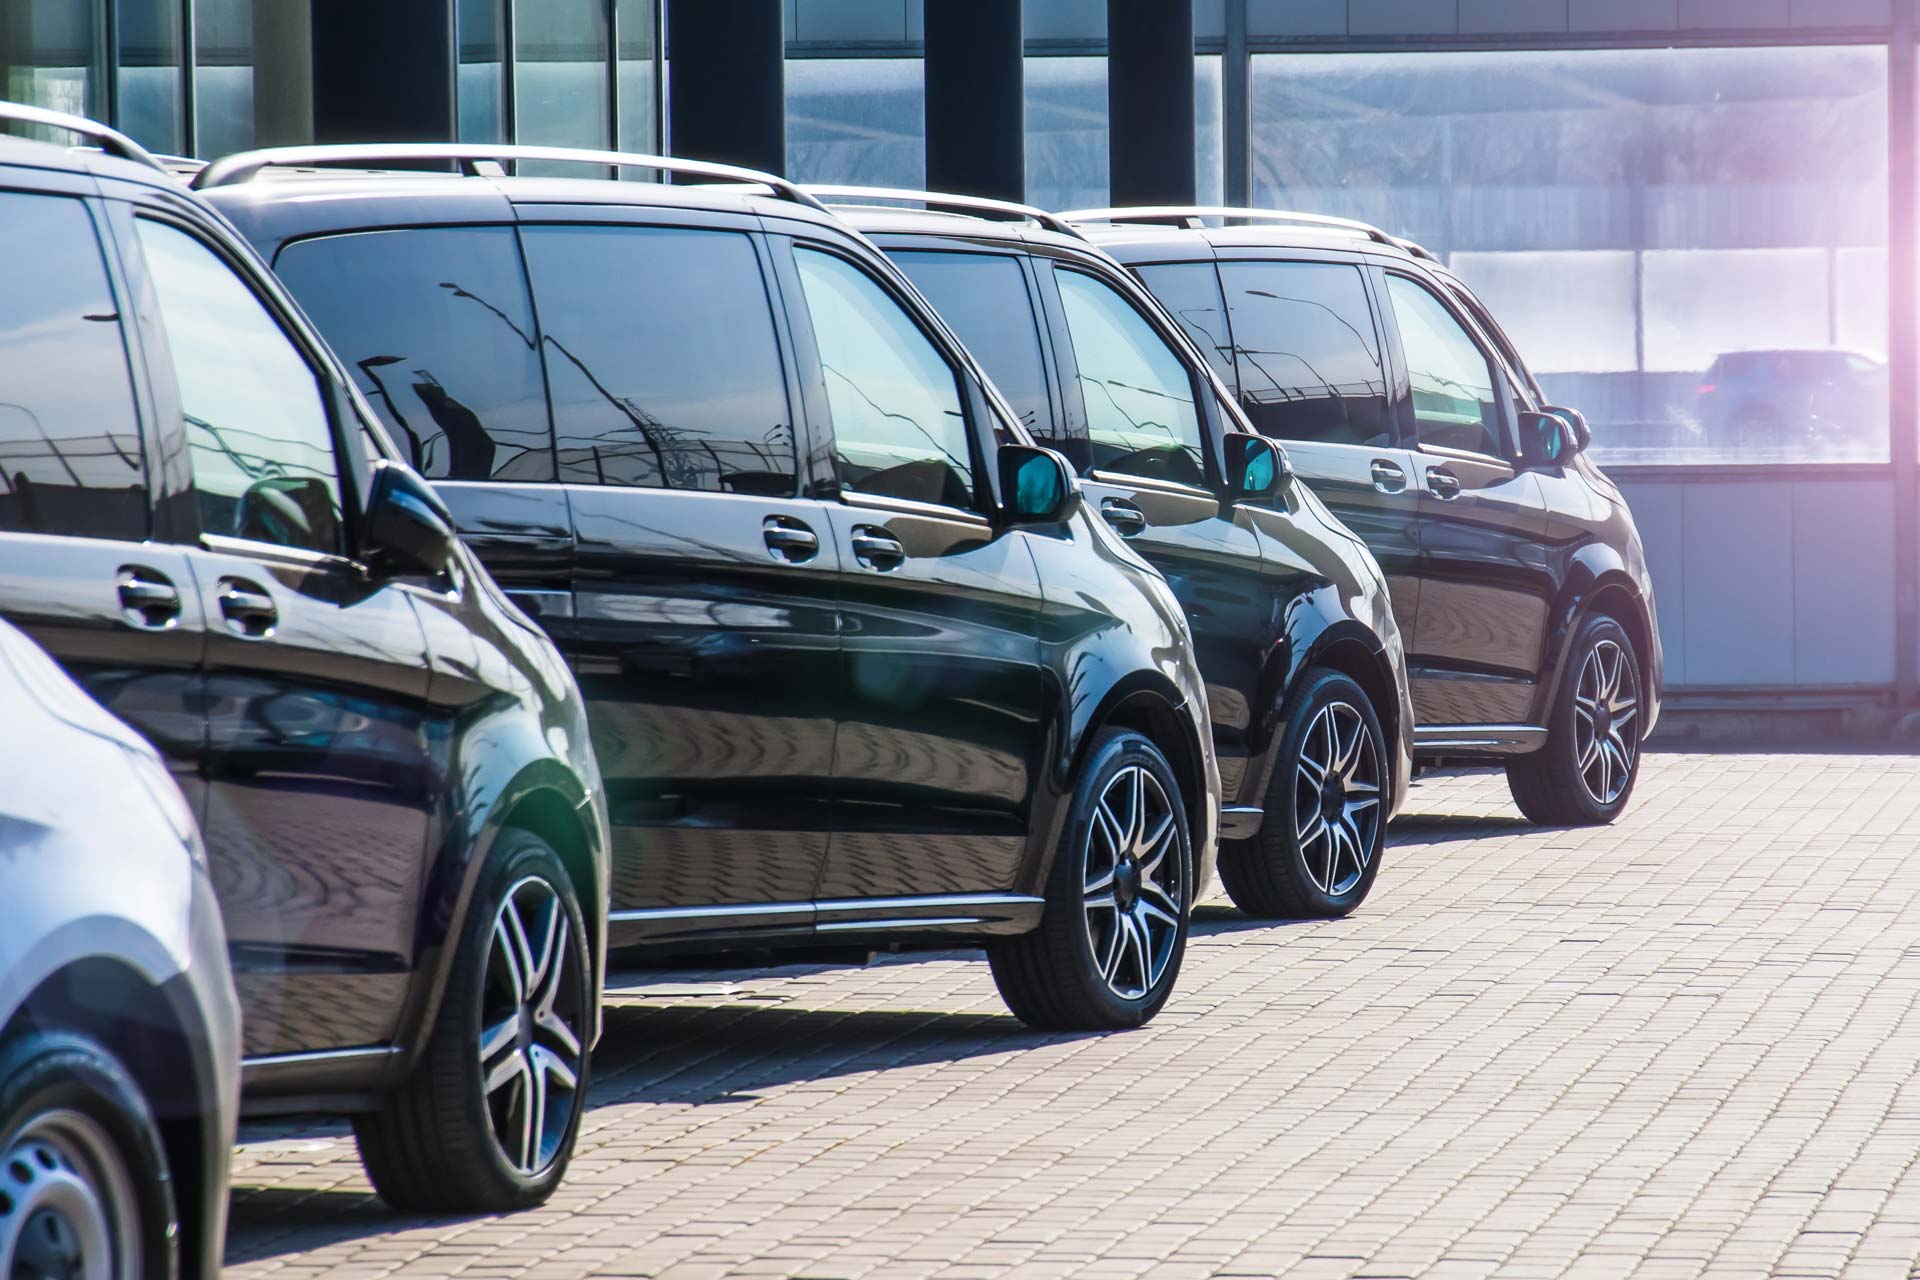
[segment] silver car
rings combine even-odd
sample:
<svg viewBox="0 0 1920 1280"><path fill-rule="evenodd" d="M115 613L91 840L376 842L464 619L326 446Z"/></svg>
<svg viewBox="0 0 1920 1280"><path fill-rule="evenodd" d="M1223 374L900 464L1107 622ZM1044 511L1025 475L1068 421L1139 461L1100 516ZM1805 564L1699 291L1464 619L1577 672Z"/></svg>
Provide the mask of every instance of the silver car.
<svg viewBox="0 0 1920 1280"><path fill-rule="evenodd" d="M217 1276L227 1204L227 1162L238 1111L239 1016L221 921L194 816L154 750L71 681L31 640L0 622L0 999L0 1227L0 1276Z"/></svg>

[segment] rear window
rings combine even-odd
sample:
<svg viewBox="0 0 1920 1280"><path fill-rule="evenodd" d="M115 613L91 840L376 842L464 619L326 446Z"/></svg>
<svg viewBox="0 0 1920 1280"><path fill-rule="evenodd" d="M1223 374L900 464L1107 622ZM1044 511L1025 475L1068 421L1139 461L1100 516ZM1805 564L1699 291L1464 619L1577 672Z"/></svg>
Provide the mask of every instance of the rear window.
<svg viewBox="0 0 1920 1280"><path fill-rule="evenodd" d="M1360 270L1351 264L1318 262L1226 262L1219 267L1231 313L1234 350L1243 410L1262 433L1282 439L1379 447L1392 439L1378 332Z"/></svg>
<svg viewBox="0 0 1920 1280"><path fill-rule="evenodd" d="M1029 430L1043 437L1053 433L1037 324L1024 272L1014 257L996 254L917 251L891 255L971 352Z"/></svg>
<svg viewBox="0 0 1920 1280"><path fill-rule="evenodd" d="M342 360L410 464L431 479L553 481L555 469L533 319L514 233L508 226L404 229L336 235L293 243L281 250L275 268Z"/></svg>
<svg viewBox="0 0 1920 1280"><path fill-rule="evenodd" d="M751 239L739 232L650 227L557 225L526 227L522 234L543 332L543 353L550 383L560 478L567 482L787 496L795 492L796 454L785 380L764 279Z"/></svg>
<svg viewBox="0 0 1920 1280"><path fill-rule="evenodd" d="M145 537L148 529L144 461L119 317L93 224L84 203L71 197L0 193L0 219L12 246L0 285L0 530L134 540Z"/></svg>

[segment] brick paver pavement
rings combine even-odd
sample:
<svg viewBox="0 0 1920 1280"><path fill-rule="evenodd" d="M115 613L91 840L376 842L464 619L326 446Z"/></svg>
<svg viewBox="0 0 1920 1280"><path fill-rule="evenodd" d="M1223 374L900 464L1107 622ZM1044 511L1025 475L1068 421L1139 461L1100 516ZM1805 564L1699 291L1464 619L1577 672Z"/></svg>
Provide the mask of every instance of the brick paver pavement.
<svg viewBox="0 0 1920 1280"><path fill-rule="evenodd" d="M1521 824L1497 776L1438 778L1418 788L1369 903L1348 921L1255 926L1218 903L1202 907L1175 999L1150 1028L1117 1035L1034 1035L1003 1013L984 963L958 957L663 988L613 1001L578 1155L567 1183L545 1209L494 1219L396 1219L371 1197L342 1126L249 1126L237 1159L229 1276L1014 1276L1908 1276L1920 1257L1920 759L1901 756L1651 756L1629 816L1606 830L1536 830Z"/></svg>

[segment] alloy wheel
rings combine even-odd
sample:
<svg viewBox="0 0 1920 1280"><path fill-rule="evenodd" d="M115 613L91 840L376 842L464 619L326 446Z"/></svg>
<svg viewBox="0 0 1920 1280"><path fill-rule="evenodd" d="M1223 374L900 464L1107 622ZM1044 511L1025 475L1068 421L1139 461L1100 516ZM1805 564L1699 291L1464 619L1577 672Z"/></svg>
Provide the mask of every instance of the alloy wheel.
<svg viewBox="0 0 1920 1280"><path fill-rule="evenodd" d="M140 1216L132 1177L115 1143L98 1122L78 1111L58 1110L42 1113L27 1124L0 1157L0 1275L10 1280L118 1280L140 1274Z"/></svg>
<svg viewBox="0 0 1920 1280"><path fill-rule="evenodd" d="M570 917L558 892L543 877L529 876L517 882L503 899L492 929L478 1047L485 1097L495 1142L505 1159L523 1176L536 1177L556 1159L577 1105L583 1046L578 1026L580 979L570 938Z"/></svg>
<svg viewBox="0 0 1920 1280"><path fill-rule="evenodd" d="M1096 967L1109 990L1125 1000L1143 999L1157 987L1174 955L1188 892L1179 851L1175 807L1159 781L1144 767L1131 764L1112 777L1094 806L1084 850L1085 885L1084 902L1088 937Z"/></svg>
<svg viewBox="0 0 1920 1280"><path fill-rule="evenodd" d="M1631 780L1639 739L1635 723L1639 714L1637 673L1624 647L1612 639L1600 639L1588 653L1582 665L1574 696L1574 740L1577 768L1588 796L1602 808L1615 803Z"/></svg>
<svg viewBox="0 0 1920 1280"><path fill-rule="evenodd" d="M1321 892L1335 899L1345 894L1361 881L1370 862L1381 820L1381 764L1379 748L1360 709L1344 701L1331 701L1316 714L1303 737L1296 769L1294 818L1296 842L1310 878Z"/></svg>

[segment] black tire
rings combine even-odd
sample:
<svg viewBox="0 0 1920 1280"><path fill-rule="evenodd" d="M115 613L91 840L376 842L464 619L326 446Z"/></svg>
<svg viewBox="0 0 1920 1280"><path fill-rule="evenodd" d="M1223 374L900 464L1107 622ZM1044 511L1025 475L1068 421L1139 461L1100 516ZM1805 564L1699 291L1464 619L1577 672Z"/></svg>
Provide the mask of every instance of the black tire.
<svg viewBox="0 0 1920 1280"><path fill-rule="evenodd" d="M1195 872L1183 794L1165 757L1150 740L1132 731L1108 728L1092 741L1049 876L1041 925L1031 933L992 941L987 953L998 988L1011 1011L1030 1027L1049 1030L1114 1030L1142 1026L1163 1007L1177 980L1189 929ZM1158 786L1158 795L1142 780L1143 809L1128 811L1118 823L1102 805L1122 804L1133 780L1142 773ZM1099 906L1098 878L1108 875L1110 906ZM1109 833L1124 825L1117 841Z"/></svg>
<svg viewBox="0 0 1920 1280"><path fill-rule="evenodd" d="M165 1280L177 1275L178 1225L168 1162L150 1109L136 1082L110 1051L86 1036L65 1032L37 1032L18 1037L0 1049L0 1164L8 1173L0 1188L0 1276L85 1274L75 1263L95 1261L104 1251L109 1273Z"/></svg>
<svg viewBox="0 0 1920 1280"><path fill-rule="evenodd" d="M1220 878L1234 904L1255 919L1333 918L1348 915L1366 899L1377 876L1384 848L1391 776L1384 734L1371 700L1355 681L1336 670L1316 669L1308 672L1289 701L1282 737L1272 755L1261 829L1253 838L1223 844L1219 862ZM1317 787L1308 781L1315 761L1337 755L1343 765ZM1331 724L1342 737L1331 755L1324 732ZM1330 805L1338 805L1339 820L1329 825ZM1346 733L1357 729L1349 759Z"/></svg>
<svg viewBox="0 0 1920 1280"><path fill-rule="evenodd" d="M1604 614L1586 618L1578 632L1549 718L1547 743L1541 750L1512 760L1506 769L1511 794L1524 815L1534 823L1552 826L1598 825L1611 822L1625 809L1637 779L1640 762L1640 729L1644 700L1636 651L1628 634L1618 621ZM1603 660L1616 653L1621 663L1618 686L1633 702L1624 712L1619 708L1620 692L1601 699L1601 708L1592 714L1578 704L1588 699L1583 684L1592 663ZM1603 729L1616 731L1606 736L1613 749L1604 761L1582 760L1593 737ZM1624 781L1614 790L1620 755L1625 755Z"/></svg>
<svg viewBox="0 0 1920 1280"><path fill-rule="evenodd" d="M393 1208L403 1211L481 1213L518 1210L543 1203L562 1180L576 1140L589 1080L589 1049L597 1005L584 921L568 872L551 846L532 832L509 828L501 833L462 927L459 947L431 1036L414 1071L377 1112L355 1116L354 1127L363 1163L379 1195ZM527 1145L515 1106L531 1098L545 1102L538 1139ZM572 1055L533 1009L543 997L578 1046ZM534 972L530 999L515 1004L514 971ZM481 1040L483 1025L507 1036L484 1064ZM505 907L511 892L525 945L515 949ZM556 921L564 923L563 946L547 948ZM550 1067L556 1058L574 1079L570 1090ZM505 1080L490 1094L484 1084L489 1072ZM543 952L562 965L557 974L540 963Z"/></svg>

